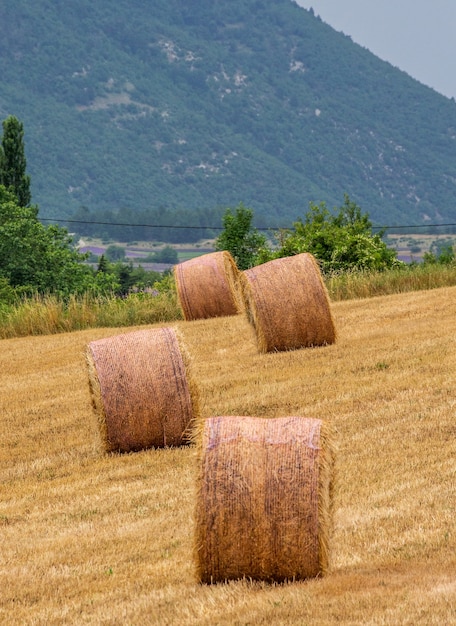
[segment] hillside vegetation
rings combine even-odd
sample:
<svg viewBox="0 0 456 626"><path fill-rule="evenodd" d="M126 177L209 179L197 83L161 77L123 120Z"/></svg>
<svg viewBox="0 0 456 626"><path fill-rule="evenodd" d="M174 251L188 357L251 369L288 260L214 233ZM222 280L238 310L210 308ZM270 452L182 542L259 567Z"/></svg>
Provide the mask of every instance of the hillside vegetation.
<svg viewBox="0 0 456 626"><path fill-rule="evenodd" d="M50 336L3 340L0 356L2 391L0 402L0 621L6 624L41 625L75 624L252 625L421 624L438 625L455 623L456 520L456 435L454 423L454 373L456 366L454 331L456 287L331 304L339 340L328 347L259 355L251 328L243 315L195 322L176 322L193 359L193 373L200 389L203 415L250 415L267 417L301 415L325 419L335 427L338 448L335 528L332 545L332 572L325 578L281 585L241 582L202 587L196 582L192 556L194 494L196 469L194 448L151 450L125 455L102 455L91 405L84 353L87 342L119 332L113 327Z"/></svg>
<svg viewBox="0 0 456 626"><path fill-rule="evenodd" d="M205 0L190 5L183 0L156 0L146 3L139 0L82 0L71 5L53 0L18 0L0 6L0 116L15 115L24 123L33 199L40 207L41 217L102 222L95 228L73 223L70 229L126 241L148 238L164 241L190 241L214 235L210 230L185 231L165 228L109 227L109 223L185 226L219 226L222 209L243 202L254 209L259 226L286 226L302 214L310 201L337 204L346 192L370 214L375 224L398 224L454 221L456 217L456 104L379 59L290 0L234 0L228 3Z"/></svg>

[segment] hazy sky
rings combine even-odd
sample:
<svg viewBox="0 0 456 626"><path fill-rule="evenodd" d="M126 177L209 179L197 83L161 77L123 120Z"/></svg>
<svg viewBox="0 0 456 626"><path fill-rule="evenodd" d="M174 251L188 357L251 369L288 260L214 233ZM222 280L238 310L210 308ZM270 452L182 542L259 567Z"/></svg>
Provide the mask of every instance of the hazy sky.
<svg viewBox="0 0 456 626"><path fill-rule="evenodd" d="M377 56L406 72L414 78L448 97L456 97L456 0L296 0L299 5L307 9L312 7L316 15L336 30L351 36L352 40L368 49Z"/></svg>

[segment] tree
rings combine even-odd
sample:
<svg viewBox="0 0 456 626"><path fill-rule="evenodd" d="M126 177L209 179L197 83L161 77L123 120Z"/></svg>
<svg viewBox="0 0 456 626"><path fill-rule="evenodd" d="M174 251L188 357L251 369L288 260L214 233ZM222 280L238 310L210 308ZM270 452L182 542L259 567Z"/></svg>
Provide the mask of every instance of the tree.
<svg viewBox="0 0 456 626"><path fill-rule="evenodd" d="M39 293L55 293L66 296L75 293L82 293L88 290L97 290L99 285L91 267L84 263L85 259L74 247L71 237L65 229L55 225L46 227L37 219L37 208L20 206L14 193L0 185L0 277L6 280L11 287L24 294ZM105 280L102 285L107 289Z"/></svg>
<svg viewBox="0 0 456 626"><path fill-rule="evenodd" d="M454 265L456 260L455 249L449 242L441 242L435 241L431 246L429 251L424 253L423 258L424 264L431 265L439 264L442 265Z"/></svg>
<svg viewBox="0 0 456 626"><path fill-rule="evenodd" d="M29 206L31 201L30 182L30 178L26 173L26 159L24 149L23 137L24 133L23 129L23 125L15 116L9 116L2 122L3 130L3 134L0 151L0 184L10 190L15 194L19 206L25 207Z"/></svg>
<svg viewBox="0 0 456 626"><path fill-rule="evenodd" d="M255 265L258 256L261 250L266 247L266 237L252 227L253 211L240 203L236 209L234 214L229 207L225 212L222 218L222 222L224 229L216 240L215 247L216 251L226 250L232 255L239 269L242 270L248 269Z"/></svg>
<svg viewBox="0 0 456 626"><path fill-rule="evenodd" d="M264 248L259 260L263 262L272 259L308 252L314 255L319 262L324 273L338 272L350 270L373 270L380 271L404 264L397 259L397 252L387 247L382 238L384 232L372 233L372 226L367 213L362 213L360 208L345 193L343 206L339 208L337 213L331 213L323 202L318 205L311 203L305 218L294 223L294 229L280 231L277 236L278 246L273 252Z"/></svg>
<svg viewBox="0 0 456 626"><path fill-rule="evenodd" d="M178 263L178 255L176 249L171 246L167 245L162 248L162 250L155 253L155 261L159 263L176 264Z"/></svg>
<svg viewBox="0 0 456 626"><path fill-rule="evenodd" d="M119 285L116 291L116 294L125 297L130 291L135 283L134 270L131 260L130 263L117 263L114 268L117 278Z"/></svg>
<svg viewBox="0 0 456 626"><path fill-rule="evenodd" d="M106 248L105 255L108 260L113 262L118 261L125 259L126 253L124 247L116 244L111 244Z"/></svg>
<svg viewBox="0 0 456 626"><path fill-rule="evenodd" d="M149 263L156 263L177 264L179 260L177 250L171 246L166 245L159 251L148 254L143 260Z"/></svg>
<svg viewBox="0 0 456 626"><path fill-rule="evenodd" d="M107 273L109 269L109 264L104 254L102 254L99 259L97 267L97 273Z"/></svg>

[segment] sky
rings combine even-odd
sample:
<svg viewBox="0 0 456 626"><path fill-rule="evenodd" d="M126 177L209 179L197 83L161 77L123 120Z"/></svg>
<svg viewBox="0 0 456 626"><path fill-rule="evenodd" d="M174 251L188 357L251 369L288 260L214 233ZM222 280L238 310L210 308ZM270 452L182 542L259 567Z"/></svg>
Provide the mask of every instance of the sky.
<svg viewBox="0 0 456 626"><path fill-rule="evenodd" d="M299 5L307 9L312 7L315 14L336 30L350 36L352 40L366 48L378 57L392 64L427 86L450 98L456 98L456 73L455 69L456 55L456 0L296 0Z"/></svg>

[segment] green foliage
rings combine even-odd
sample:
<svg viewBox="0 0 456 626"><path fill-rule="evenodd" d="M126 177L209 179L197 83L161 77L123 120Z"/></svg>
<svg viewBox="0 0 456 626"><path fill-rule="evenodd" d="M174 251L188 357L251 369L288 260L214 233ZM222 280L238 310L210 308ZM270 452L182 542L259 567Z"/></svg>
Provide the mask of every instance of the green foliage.
<svg viewBox="0 0 456 626"><path fill-rule="evenodd" d="M14 303L18 300L17 294L13 287L10 284L8 279L0 275L0 307L6 305L10 305Z"/></svg>
<svg viewBox="0 0 456 626"><path fill-rule="evenodd" d="M80 255L74 247L72 238L66 230L55 225L45 227L38 219L38 206L30 206L30 177L25 173L26 163L23 142L23 126L15 117L9 116L3 123L4 131L0 153L0 299L4 304L8 304L19 296L36 293L57 293L64 297L91 290L102 293L113 288L114 281L99 271L96 275L89 266L84 263L86 256Z"/></svg>
<svg viewBox="0 0 456 626"><path fill-rule="evenodd" d="M224 250L230 252L240 270L245 270L255 265L260 250L266 246L266 237L252 227L253 211L240 203L234 213L229 207L225 212L222 219L224 229L215 241L215 249L219 251Z"/></svg>
<svg viewBox="0 0 456 626"><path fill-rule="evenodd" d="M453 245L446 243L448 244L436 245L431 246L430 251L424 253L423 258L423 263L427 265L434 265L438 264L443 265L454 265L456 261L455 251Z"/></svg>
<svg viewBox="0 0 456 626"><path fill-rule="evenodd" d="M240 197L255 213L257 226L289 227L310 201L322 200L332 207L345 190L367 207L375 224L423 223L423 214L437 222L454 220L456 215L455 188L448 181L455 180L454 137L456 110L454 103L371 54L290 0L234 0L230 3L157 0L97 0L66 3L43 0L0 2L0 75L2 80L1 111L14 111L26 124L28 160L34 201L38 203L43 217L69 218L108 224L71 224L70 230L99 236L103 232L113 241L149 238L170 243L187 242L210 237L210 227L218 224L224 207L237 205ZM112 222L133 224L131 228L114 226ZM189 231L171 226L198 226Z"/></svg>
<svg viewBox="0 0 456 626"><path fill-rule="evenodd" d="M133 274L134 269L132 263L128 264L122 263L117 263L114 267L114 271L117 277L119 286L117 288L115 294L124 297L130 292L133 287L135 281Z"/></svg>
<svg viewBox="0 0 456 626"><path fill-rule="evenodd" d="M125 259L125 248L116 244L110 244L106 249L105 254L106 258L110 261L119 261Z"/></svg>
<svg viewBox="0 0 456 626"><path fill-rule="evenodd" d="M334 213L329 211L323 201L318 205L312 203L304 219L296 222L293 229L280 231L277 237L279 246L272 251L265 248L261 252L258 260L262 262L275 258L290 256L304 252L312 253L319 262L322 270L326 274L350 271L362 271L371 270L382 271L402 264L397 258L395 251L389 248L382 239L382 233L373 234L372 226L367 213L363 214L360 208L345 195L343 205Z"/></svg>
<svg viewBox="0 0 456 626"><path fill-rule="evenodd" d="M71 238L66 230L54 225L46 227L37 219L37 207L25 207L18 204L14 193L0 186L0 276L8 282L12 288L17 289L22 293L46 292L67 295L74 293L80 293L88 289L95 289L97 284L91 269L82 262L86 259L74 249Z"/></svg>
<svg viewBox="0 0 456 626"><path fill-rule="evenodd" d="M111 264L103 254L99 261L96 274L98 292L105 293L109 293L115 296L125 297L132 292L143 292L147 290L151 290L154 284L161 276L160 272L151 271L147 271L141 266L134 266L131 260L127 263L120 261Z"/></svg>
<svg viewBox="0 0 456 626"><path fill-rule="evenodd" d="M174 273L172 270L168 270L163 273L159 279L154 282L153 287L156 292L160 294L172 294L177 297L177 290Z"/></svg>
<svg viewBox="0 0 456 626"><path fill-rule="evenodd" d="M178 263L178 254L175 248L171 246L167 245L160 250L156 252L149 254L144 260L145 262L156 263L173 264L173 265Z"/></svg>
<svg viewBox="0 0 456 626"><path fill-rule="evenodd" d="M102 254L99 259L97 269L97 273L107 273L109 268L109 263L105 255L103 254Z"/></svg>
<svg viewBox="0 0 456 626"><path fill-rule="evenodd" d="M3 130L3 135L0 150L0 184L14 193L19 205L24 207L29 206L31 200L30 185L30 177L26 173L26 159L24 149L23 137L24 133L23 129L23 125L15 116L9 116L2 122Z"/></svg>

